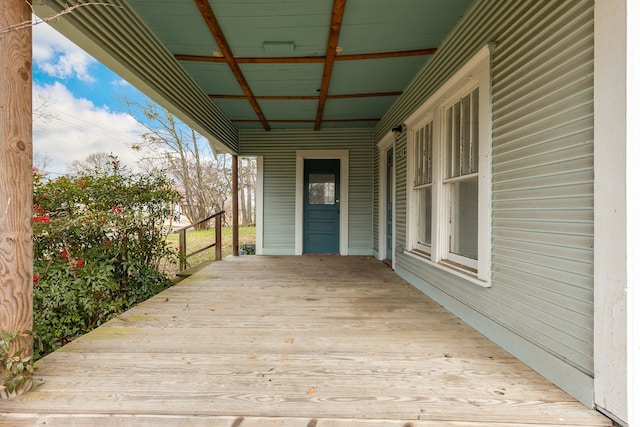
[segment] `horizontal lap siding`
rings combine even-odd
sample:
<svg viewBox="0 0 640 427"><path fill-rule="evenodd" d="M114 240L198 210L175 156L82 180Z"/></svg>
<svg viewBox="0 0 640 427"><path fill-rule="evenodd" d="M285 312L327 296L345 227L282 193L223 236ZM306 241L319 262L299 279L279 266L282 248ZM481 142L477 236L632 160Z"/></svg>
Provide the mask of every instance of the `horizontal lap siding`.
<svg viewBox="0 0 640 427"><path fill-rule="evenodd" d="M377 142L388 130L388 124L402 122L476 52L487 42L495 43L492 59L493 140L492 145L491 288L481 288L405 254L395 254L399 272L429 286L424 288L449 302L449 308L471 319L487 319L478 327L511 350L518 352L518 342L526 342L536 347L536 355L518 354L526 363L539 367L547 363L557 363L552 380L574 394L584 402L590 400L590 391L572 389L570 371L587 378L593 374L593 1L529 1L509 2L497 1L476 2L436 54L383 119L374 134ZM397 161L397 220L396 241L399 246L405 246L406 226L406 158ZM504 328L514 334L506 344L499 328ZM405 139L397 147L406 146Z"/></svg>
<svg viewBox="0 0 640 427"><path fill-rule="evenodd" d="M373 251L373 173L373 154L371 129L337 129L320 131L294 130L273 130L268 132L257 130L240 130L240 143L241 155L263 155L264 215L264 238L263 242L265 253L293 254L295 245L296 150L349 150L349 254L358 255L371 255Z"/></svg>
<svg viewBox="0 0 640 427"><path fill-rule="evenodd" d="M398 153L407 152L407 133L405 132L400 139L396 140L395 175L396 188L395 199L396 213L395 220L396 227L395 234L395 240L397 249L406 247L407 223L407 161L407 156L398 156Z"/></svg>
<svg viewBox="0 0 640 427"><path fill-rule="evenodd" d="M593 10L590 2L561 2L542 15L528 28L519 30L505 37L495 54L493 73L493 94L494 98L492 264L494 290L504 297L498 299L511 316L510 325L529 339L589 374L593 375Z"/></svg>

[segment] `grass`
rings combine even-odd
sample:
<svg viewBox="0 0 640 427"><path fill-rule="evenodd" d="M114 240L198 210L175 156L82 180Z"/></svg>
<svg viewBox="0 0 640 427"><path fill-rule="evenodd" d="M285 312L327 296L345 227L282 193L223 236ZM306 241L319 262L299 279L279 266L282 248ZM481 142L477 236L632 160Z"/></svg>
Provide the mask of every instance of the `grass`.
<svg viewBox="0 0 640 427"><path fill-rule="evenodd" d="M187 246L187 254L213 243L215 239L215 229L197 230L187 232L186 236ZM197 265L202 262L215 259L215 247L202 252L187 258L187 268ZM245 227L239 227L239 245L241 248L243 244L255 244L255 236L256 230L255 226L247 226ZM232 227L222 227L222 258L232 254ZM166 261L161 268L171 277L175 276L178 269L177 261L173 262ZM178 234L170 234L167 238L169 246L177 249L179 245L179 238Z"/></svg>

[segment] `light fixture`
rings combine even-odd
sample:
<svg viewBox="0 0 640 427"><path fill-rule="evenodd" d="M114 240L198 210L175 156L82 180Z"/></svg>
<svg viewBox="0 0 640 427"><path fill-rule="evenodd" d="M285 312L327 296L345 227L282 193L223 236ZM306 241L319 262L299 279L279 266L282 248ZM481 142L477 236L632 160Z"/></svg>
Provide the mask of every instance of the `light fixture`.
<svg viewBox="0 0 640 427"><path fill-rule="evenodd" d="M392 131L396 137L400 136L403 132L404 131L404 127L403 124L400 124L392 128Z"/></svg>

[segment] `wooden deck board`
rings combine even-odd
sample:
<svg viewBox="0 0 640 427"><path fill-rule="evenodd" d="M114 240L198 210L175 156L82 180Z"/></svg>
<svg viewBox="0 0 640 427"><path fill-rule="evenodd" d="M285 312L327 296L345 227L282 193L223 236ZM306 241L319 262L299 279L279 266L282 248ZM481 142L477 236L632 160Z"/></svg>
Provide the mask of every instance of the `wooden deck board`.
<svg viewBox="0 0 640 427"><path fill-rule="evenodd" d="M593 426L611 425L608 419L586 408L403 281L383 264L367 257L250 257L228 258L212 265L38 362L37 388L13 401L0 401L0 426L44 425L51 426L147 425L160 426L184 425L224 427L279 426L332 427L336 426L409 427L454 426Z"/></svg>

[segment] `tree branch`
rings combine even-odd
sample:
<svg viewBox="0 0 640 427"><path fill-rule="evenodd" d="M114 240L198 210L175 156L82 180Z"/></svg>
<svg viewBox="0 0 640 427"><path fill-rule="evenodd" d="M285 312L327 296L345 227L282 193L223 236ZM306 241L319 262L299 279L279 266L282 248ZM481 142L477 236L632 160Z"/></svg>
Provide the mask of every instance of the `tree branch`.
<svg viewBox="0 0 640 427"><path fill-rule="evenodd" d="M122 7L108 3L100 2L78 3L74 5L68 5L61 12L45 18L38 18L33 11L33 7L31 3L25 0L30 7L35 18L18 24L12 25L0 31L0 35L14 31L16 31L51 21L71 12L76 9L86 6L105 6L122 8Z"/></svg>

